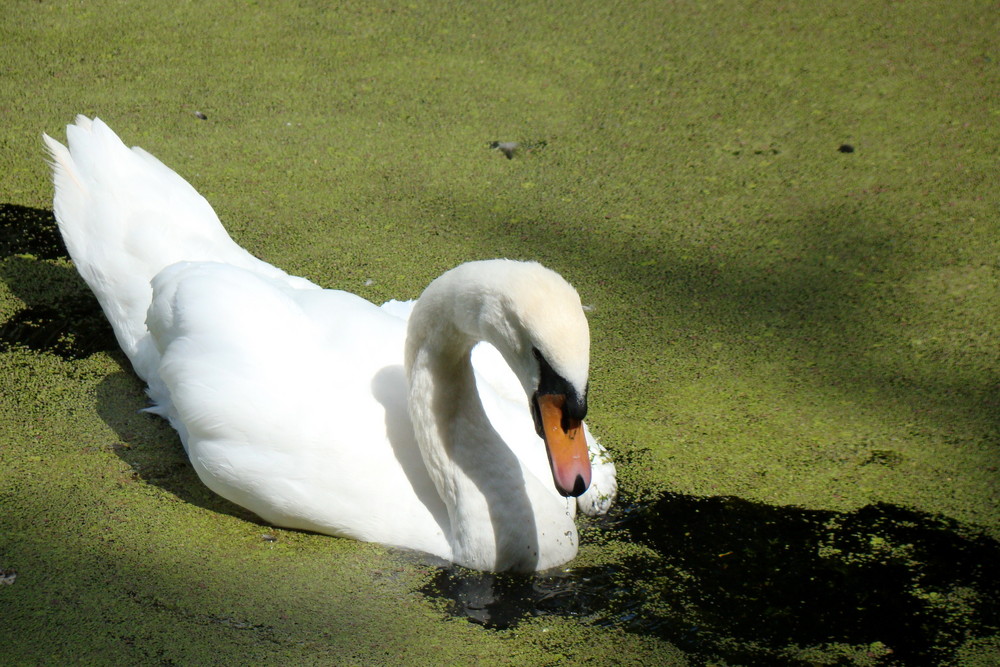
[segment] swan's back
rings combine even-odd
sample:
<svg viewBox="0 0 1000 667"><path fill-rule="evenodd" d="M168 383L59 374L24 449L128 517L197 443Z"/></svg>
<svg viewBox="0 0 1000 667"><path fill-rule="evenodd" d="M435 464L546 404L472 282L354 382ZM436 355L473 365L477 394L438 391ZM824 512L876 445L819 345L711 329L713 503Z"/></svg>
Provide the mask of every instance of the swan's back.
<svg viewBox="0 0 1000 667"><path fill-rule="evenodd" d="M180 433L198 477L216 493L252 511L272 524L417 549L449 557L444 527L448 515L423 468L406 413L405 384L401 362L405 322L355 295L337 290L296 290L270 278L230 265L211 262L180 262L165 269L153 279L154 300L149 312L151 334L161 356L157 375L169 389L170 402L160 411Z"/></svg>

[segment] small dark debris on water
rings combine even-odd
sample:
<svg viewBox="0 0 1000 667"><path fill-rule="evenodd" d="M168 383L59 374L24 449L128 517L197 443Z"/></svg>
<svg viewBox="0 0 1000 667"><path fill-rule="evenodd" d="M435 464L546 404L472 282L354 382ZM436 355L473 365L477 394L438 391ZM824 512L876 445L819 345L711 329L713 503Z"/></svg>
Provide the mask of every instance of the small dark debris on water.
<svg viewBox="0 0 1000 667"><path fill-rule="evenodd" d="M17 577L17 572L12 569L5 569L0 571L0 585L12 585L15 581Z"/></svg>
<svg viewBox="0 0 1000 667"><path fill-rule="evenodd" d="M520 144L516 142L504 142L494 141L489 144L490 148L498 150L504 154L508 159L512 159L517 149L519 148Z"/></svg>
<svg viewBox="0 0 1000 667"><path fill-rule="evenodd" d="M199 119L203 120L207 120L208 119L207 115L200 111L194 111L194 115Z"/></svg>
<svg viewBox="0 0 1000 667"><path fill-rule="evenodd" d="M838 151L842 153L852 153L856 150L853 145L844 143L846 144L842 144L838 147Z"/></svg>
<svg viewBox="0 0 1000 667"><path fill-rule="evenodd" d="M509 159L513 159L514 155L524 151L529 152L543 148L548 144L545 140L528 143L494 141L487 144L491 149L498 150Z"/></svg>

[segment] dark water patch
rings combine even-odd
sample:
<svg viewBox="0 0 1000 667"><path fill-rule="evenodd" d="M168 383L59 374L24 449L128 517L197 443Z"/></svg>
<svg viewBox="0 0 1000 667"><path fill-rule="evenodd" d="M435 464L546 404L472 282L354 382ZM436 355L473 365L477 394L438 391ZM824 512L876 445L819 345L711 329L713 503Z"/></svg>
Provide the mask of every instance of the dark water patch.
<svg viewBox="0 0 1000 667"><path fill-rule="evenodd" d="M491 628L508 629L529 616L567 615L664 639L689 653L696 662L724 661L742 665L871 664L876 665L949 664L964 641L997 633L1000 619L1000 544L978 529L944 518L885 504L871 505L849 513L772 506L733 498L699 498L669 494L648 505L623 507L585 529L584 538L631 544L631 554L614 565L520 576L477 573L455 567L443 568L422 591L444 601L449 612Z"/></svg>

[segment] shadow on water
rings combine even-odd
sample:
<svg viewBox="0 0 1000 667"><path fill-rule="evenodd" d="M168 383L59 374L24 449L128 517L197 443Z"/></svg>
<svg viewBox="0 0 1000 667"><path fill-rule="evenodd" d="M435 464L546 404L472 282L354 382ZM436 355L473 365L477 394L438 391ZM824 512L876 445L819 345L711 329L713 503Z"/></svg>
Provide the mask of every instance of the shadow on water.
<svg viewBox="0 0 1000 667"><path fill-rule="evenodd" d="M112 330L89 290L70 265L59 266L52 262L38 261L67 258L68 254L58 231L52 211L9 204L0 204L0 257L5 258L0 266L0 278L27 305L0 325L0 350L20 347L53 353L67 359L84 358L96 352L116 350L117 344Z"/></svg>
<svg viewBox="0 0 1000 667"><path fill-rule="evenodd" d="M586 528L590 539L606 538L647 546L641 555L628 556L616 565L519 576L482 574L455 567L441 569L422 593L444 601L449 612L491 628L510 628L526 617L551 615L579 617L596 624L618 626L632 632L659 637L689 653L697 661L721 660L743 665L816 664L819 651L826 656L819 664L862 664L937 664L949 661L965 640L995 633L1000 622L1000 544L977 529L943 518L885 504L870 505L849 513L772 506L729 497L705 498L666 494L653 504L620 508Z"/></svg>

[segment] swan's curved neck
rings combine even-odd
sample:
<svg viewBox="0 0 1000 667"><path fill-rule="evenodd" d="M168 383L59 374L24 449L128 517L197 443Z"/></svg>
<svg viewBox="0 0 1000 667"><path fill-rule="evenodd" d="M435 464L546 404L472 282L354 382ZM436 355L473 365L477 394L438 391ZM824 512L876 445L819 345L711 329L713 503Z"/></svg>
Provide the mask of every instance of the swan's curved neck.
<svg viewBox="0 0 1000 667"><path fill-rule="evenodd" d="M471 349L481 339L504 346L495 329L504 325L486 289L474 283L447 280L448 273L426 289L411 314L406 349L406 367L409 383L409 409L416 437L426 468L449 512L453 561L481 570L532 570L566 561L575 554L575 529L572 519L552 493L547 491L525 469L491 424L480 399L471 360ZM557 530L572 534L564 554L543 553L538 536ZM479 298L468 298L478 292Z"/></svg>

